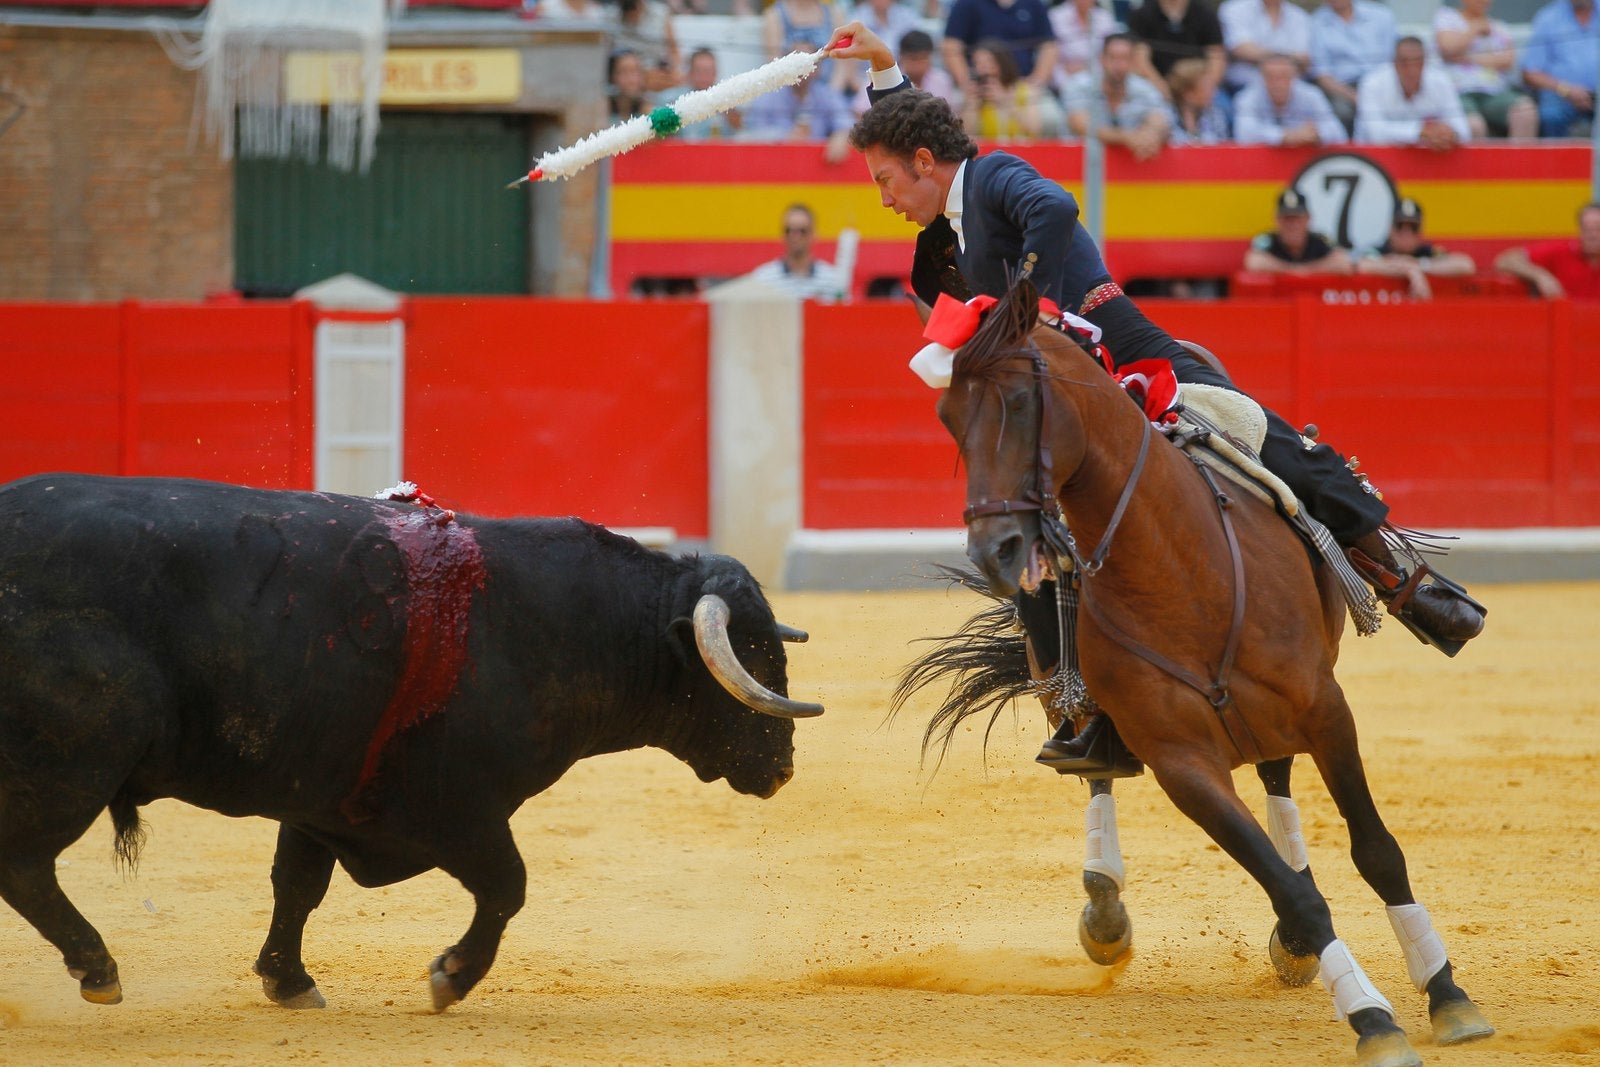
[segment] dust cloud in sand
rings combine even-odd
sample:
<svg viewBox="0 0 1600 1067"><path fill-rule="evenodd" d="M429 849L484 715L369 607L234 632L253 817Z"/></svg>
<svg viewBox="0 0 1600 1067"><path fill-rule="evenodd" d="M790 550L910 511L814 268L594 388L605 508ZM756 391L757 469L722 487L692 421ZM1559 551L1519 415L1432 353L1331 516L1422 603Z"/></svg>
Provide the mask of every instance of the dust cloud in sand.
<svg viewBox="0 0 1600 1067"><path fill-rule="evenodd" d="M797 724L797 777L771 801L757 801L705 784L664 752L645 750L587 761L515 815L514 828L529 869L528 905L510 924L494 969L468 999L441 1016L428 1011L426 964L466 929L471 898L439 872L381 890L358 889L342 873L307 928L306 959L330 1006L291 1013L268 1003L250 969L268 922L274 825L158 802L143 810L152 833L136 878L114 869L105 819L63 855L59 875L74 903L101 929L121 967L126 1002L111 1008L82 1003L56 952L9 909L0 908L0 1062L46 1066L94 1063L294 1064L1335 1064L1354 1063L1354 1039L1321 987L1281 989L1265 960L1272 915L1262 892L1166 800L1149 776L1116 786L1135 954L1112 971L1087 962L1076 942L1086 788L1030 762L1046 730L1035 705L1001 717L985 750L982 727L964 730L936 774L918 758L927 700L886 724L888 693L917 636L946 633L979 605L969 592L775 594L779 617L812 633L812 643L790 649L794 695L827 703L826 716ZM1355 707L1372 790L1467 989L1501 1032L1476 1045L1437 1048L1380 903L1352 871L1344 827L1308 760L1298 761L1295 784L1313 864L1341 935L1391 1001L1424 1060L1437 1066L1590 1065L1600 1062L1600 927L1591 905L1600 886L1600 688L1600 584L1482 586L1489 629L1454 661L1423 647L1393 621L1375 639L1346 638L1339 677ZM1261 787L1250 770L1236 772L1242 797L1262 814Z"/></svg>

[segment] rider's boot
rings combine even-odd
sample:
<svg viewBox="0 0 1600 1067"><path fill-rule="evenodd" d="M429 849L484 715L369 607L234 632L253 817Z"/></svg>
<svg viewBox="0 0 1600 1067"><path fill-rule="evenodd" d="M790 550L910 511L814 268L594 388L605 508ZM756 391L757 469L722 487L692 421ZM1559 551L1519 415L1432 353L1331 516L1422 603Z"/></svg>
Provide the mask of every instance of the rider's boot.
<svg viewBox="0 0 1600 1067"><path fill-rule="evenodd" d="M1052 737L1044 742L1036 762L1065 774L1074 774L1086 779L1107 779L1137 776L1143 772L1143 764L1123 743L1111 718L1102 712L1089 718L1080 732L1069 715Z"/></svg>
<svg viewBox="0 0 1600 1067"><path fill-rule="evenodd" d="M1357 572L1373 586L1376 594L1387 606L1387 610L1424 642L1439 648L1453 657L1464 644L1482 631L1487 610L1469 595L1463 587L1436 573L1419 560L1410 574L1399 563L1378 529L1362 536L1345 548L1347 555Z"/></svg>

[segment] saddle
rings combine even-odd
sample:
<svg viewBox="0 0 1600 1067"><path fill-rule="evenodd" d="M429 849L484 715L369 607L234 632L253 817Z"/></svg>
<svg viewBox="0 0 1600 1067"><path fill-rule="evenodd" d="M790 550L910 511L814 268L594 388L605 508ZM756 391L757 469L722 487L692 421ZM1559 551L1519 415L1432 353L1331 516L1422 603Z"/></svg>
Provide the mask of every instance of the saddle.
<svg viewBox="0 0 1600 1067"><path fill-rule="evenodd" d="M1363 637L1378 631L1382 618L1375 596L1325 526L1307 512L1287 485L1261 464L1259 450L1265 438L1266 420L1260 405L1246 395L1216 386L1185 382L1178 387L1177 420L1161 425L1163 432L1196 463L1210 468L1266 503L1274 506L1338 578L1352 622Z"/></svg>

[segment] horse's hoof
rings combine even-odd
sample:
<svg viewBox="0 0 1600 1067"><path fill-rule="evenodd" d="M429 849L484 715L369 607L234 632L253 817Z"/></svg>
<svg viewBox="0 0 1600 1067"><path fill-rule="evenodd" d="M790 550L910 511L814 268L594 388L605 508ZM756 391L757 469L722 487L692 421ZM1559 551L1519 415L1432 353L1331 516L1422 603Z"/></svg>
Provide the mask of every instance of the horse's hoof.
<svg viewBox="0 0 1600 1067"><path fill-rule="evenodd" d="M1296 988L1306 986L1316 979L1319 973L1319 958L1314 955L1301 956L1292 953L1282 944L1279 934L1279 928L1275 924L1269 940L1269 957L1278 979L1283 985Z"/></svg>
<svg viewBox="0 0 1600 1067"><path fill-rule="evenodd" d="M1396 1029L1391 1031L1362 1037L1357 1044L1357 1057L1360 1067L1421 1067L1423 1061L1410 1044L1403 1031Z"/></svg>
<svg viewBox="0 0 1600 1067"><path fill-rule="evenodd" d="M101 986L92 986L86 983L80 983L80 994L85 1001L96 1004L111 1005L120 1003L123 999L122 991L119 980L114 979L110 982Z"/></svg>
<svg viewBox="0 0 1600 1067"><path fill-rule="evenodd" d="M1431 1022L1436 1042L1440 1045L1451 1045L1484 1038L1495 1033L1494 1028L1470 1000L1459 1000L1445 1003L1431 1014Z"/></svg>
<svg viewBox="0 0 1600 1067"><path fill-rule="evenodd" d="M1104 966L1110 966L1125 958L1129 953L1131 945L1131 922L1125 920L1120 936L1110 942L1099 942L1090 933L1088 919L1089 906L1087 904L1080 916L1078 927L1080 943L1091 962Z"/></svg>

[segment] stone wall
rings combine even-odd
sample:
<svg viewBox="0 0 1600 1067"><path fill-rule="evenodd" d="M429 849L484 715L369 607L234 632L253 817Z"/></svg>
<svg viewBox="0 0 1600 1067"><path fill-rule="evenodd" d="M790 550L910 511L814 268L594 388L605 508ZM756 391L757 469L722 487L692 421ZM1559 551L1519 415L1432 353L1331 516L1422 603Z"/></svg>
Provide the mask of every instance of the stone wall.
<svg viewBox="0 0 1600 1067"><path fill-rule="evenodd" d="M103 301L126 299L197 299L232 288L234 273L233 168L202 135L196 104L196 75L174 65L150 32L138 29L0 23L0 300ZM397 23L390 47L517 47L523 52L523 95L507 109L536 115L534 154L563 146L605 124L604 61L607 37L596 29L473 32L458 21L446 32ZM587 295L600 207L598 167L569 182L543 184L532 192L534 211L531 284L535 293L568 296Z"/></svg>

